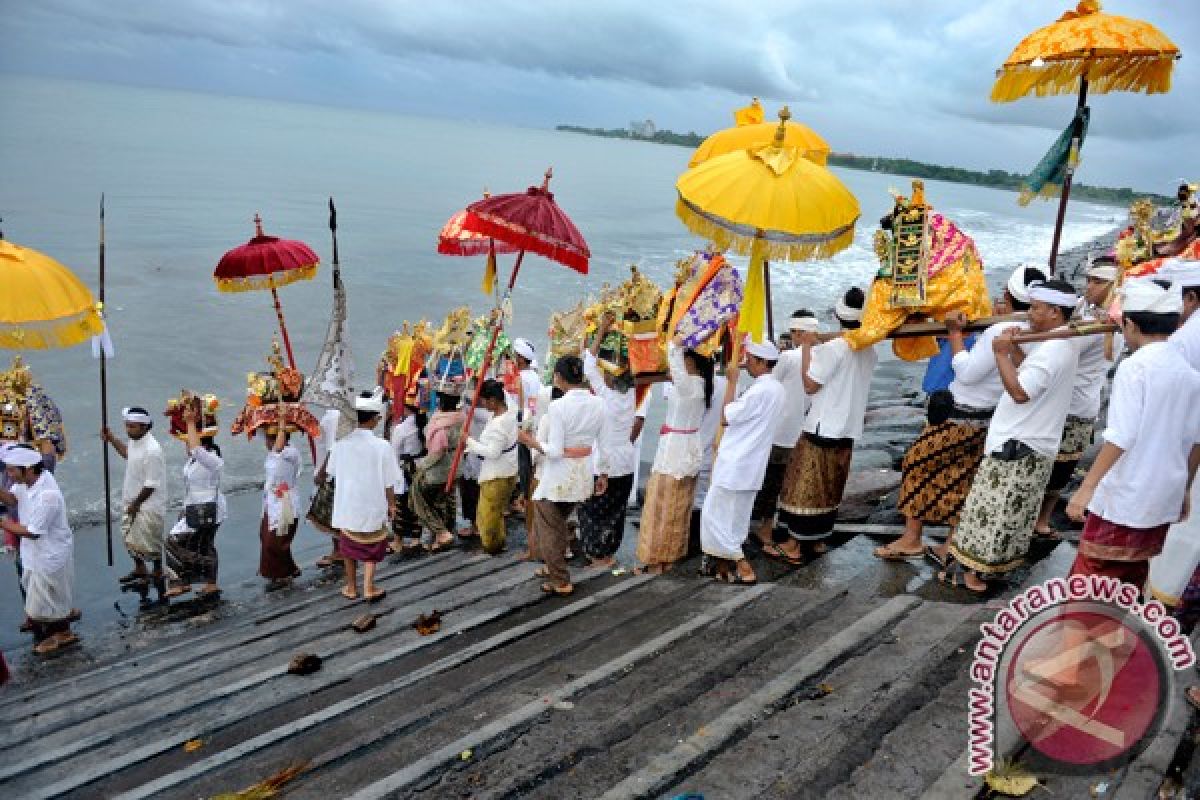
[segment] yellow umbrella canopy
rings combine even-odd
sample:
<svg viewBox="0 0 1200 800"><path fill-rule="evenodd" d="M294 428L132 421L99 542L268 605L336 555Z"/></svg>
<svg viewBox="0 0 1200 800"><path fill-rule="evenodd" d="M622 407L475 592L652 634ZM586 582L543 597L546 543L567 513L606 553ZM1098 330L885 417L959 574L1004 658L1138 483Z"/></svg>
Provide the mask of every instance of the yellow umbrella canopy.
<svg viewBox="0 0 1200 800"><path fill-rule="evenodd" d="M722 130L707 137L695 151L689 163L689 167L694 167L714 157L740 150L763 147L772 143L779 128L778 124L769 122L759 122L739 125ZM806 125L786 120L783 147L798 149L804 158L821 166L826 165L831 146L819 135ZM782 110L790 118L786 107Z"/></svg>
<svg viewBox="0 0 1200 800"><path fill-rule="evenodd" d="M860 209L857 199L832 172L805 159L799 149L785 147L787 111L782 109L774 140L763 148L738 150L708 160L684 173L677 181L677 215L690 230L715 242L719 246L751 257L747 275L741 327L757 340L761 339L767 288L765 271L767 259L797 261L830 257L851 245Z"/></svg>
<svg viewBox="0 0 1200 800"><path fill-rule="evenodd" d="M0 285L5 289L0 295L0 347L8 349L43 349L67 347L82 343L101 333L103 326L97 303L88 288L67 268L55 260L39 252L0 239Z"/></svg>
<svg viewBox="0 0 1200 800"><path fill-rule="evenodd" d="M1099 94L1115 91L1162 93L1169 91L1174 62L1180 55L1179 48L1156 27L1148 22L1102 12L1099 0L1081 0L1075 10L1067 11L1054 23L1034 31L1019 43L999 71L991 95L993 102L1010 102L1030 94L1045 96L1078 93L1084 78L1090 91Z"/></svg>

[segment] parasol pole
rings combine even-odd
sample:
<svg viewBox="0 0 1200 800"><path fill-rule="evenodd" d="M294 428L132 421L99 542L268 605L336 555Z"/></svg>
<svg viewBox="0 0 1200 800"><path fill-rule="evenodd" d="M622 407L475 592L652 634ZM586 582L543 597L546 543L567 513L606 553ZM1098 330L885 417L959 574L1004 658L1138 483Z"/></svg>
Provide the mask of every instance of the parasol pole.
<svg viewBox="0 0 1200 800"><path fill-rule="evenodd" d="M774 343L775 337L773 319L772 296L770 274L769 260L764 259L763 266L765 295L766 317L768 335L768 339Z"/></svg>
<svg viewBox="0 0 1200 800"><path fill-rule="evenodd" d="M1088 83L1086 74L1080 77L1080 86L1070 149L1060 199L1048 266L1051 278L1055 275L1059 248L1073 176L1083 133L1083 112L1086 106Z"/></svg>
<svg viewBox="0 0 1200 800"><path fill-rule="evenodd" d="M479 372L481 379L477 381L458 442L444 489L447 494L453 491L458 468L464 451L467 438L476 408L479 402L483 382L482 378L490 367L494 350L501 327L501 314L496 314L492 322L490 337ZM519 252L512 271L509 282L497 311L503 306L503 302L510 297L526 251L522 248Z"/></svg>
<svg viewBox="0 0 1200 800"><path fill-rule="evenodd" d="M113 566L111 482L109 448L106 441L102 448L104 487L107 562L109 567ZM105 277L106 255L105 232L105 197L102 192L99 213L98 275L98 301L102 315L105 309ZM102 341L99 348L100 376L100 396L102 430L108 430L108 421L106 352Z"/></svg>

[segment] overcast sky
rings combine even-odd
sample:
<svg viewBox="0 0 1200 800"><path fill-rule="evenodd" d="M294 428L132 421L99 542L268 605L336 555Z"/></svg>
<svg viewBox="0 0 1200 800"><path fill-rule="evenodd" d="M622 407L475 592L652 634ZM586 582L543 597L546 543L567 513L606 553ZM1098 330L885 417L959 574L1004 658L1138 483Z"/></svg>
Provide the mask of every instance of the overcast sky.
<svg viewBox="0 0 1200 800"><path fill-rule="evenodd" d="M1025 33L1054 20L1070 4L1061 0L633 0L423 0L0 0L0 71L244 95L546 127L561 123L615 127L649 117L661 128L707 133L731 124L730 110L758 94L772 113L782 103L825 136L836 151L904 157L977 168L1028 171L1070 119L1073 99L1031 99L997 106L987 100L995 69ZM1196 0L1107 0L1106 11L1152 20L1186 53L1176 66L1174 88L1168 96L1096 96L1081 179L1089 183L1134 187L1170 195L1180 177L1195 179L1200 141L1195 101L1200 89L1200 5Z"/></svg>

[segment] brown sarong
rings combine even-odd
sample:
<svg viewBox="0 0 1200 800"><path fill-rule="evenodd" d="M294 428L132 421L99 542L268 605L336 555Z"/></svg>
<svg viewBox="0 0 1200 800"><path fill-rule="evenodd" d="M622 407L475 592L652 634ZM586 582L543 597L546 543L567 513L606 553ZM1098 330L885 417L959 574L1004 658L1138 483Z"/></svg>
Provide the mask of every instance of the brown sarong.
<svg viewBox="0 0 1200 800"><path fill-rule="evenodd" d="M787 526L792 537L804 541L816 541L826 538L832 532L849 474L853 448L853 439L830 439L805 432L793 450L784 478L784 485L779 502L779 521Z"/></svg>
<svg viewBox="0 0 1200 800"><path fill-rule="evenodd" d="M285 536L280 536L270 527L267 515L264 511L260 523L260 565L257 573L262 577L271 580L284 580L300 575L300 570L296 564L291 552L291 545L298 527L298 520L293 520Z"/></svg>
<svg viewBox="0 0 1200 800"><path fill-rule="evenodd" d="M566 561L566 553L572 539L572 533L567 523L569 516L578 504L569 502L556 502L548 500L536 500L531 502L537 533L536 540L539 556L546 566L549 582L557 587L570 584L570 575Z"/></svg>
<svg viewBox="0 0 1200 800"><path fill-rule="evenodd" d="M681 479L655 472L651 474L645 489L645 498L641 516L636 556L639 562L646 565L670 564L686 557L689 543L691 516L697 477L693 476Z"/></svg>
<svg viewBox="0 0 1200 800"><path fill-rule="evenodd" d="M902 465L903 476L896 509L906 517L931 524L957 525L959 515L983 456L987 425L951 420L926 427L905 454Z"/></svg>
<svg viewBox="0 0 1200 800"><path fill-rule="evenodd" d="M774 445L771 450L762 485L755 498L751 521L756 522L769 521L773 522L778 508L778 503L788 465L794 448Z"/></svg>

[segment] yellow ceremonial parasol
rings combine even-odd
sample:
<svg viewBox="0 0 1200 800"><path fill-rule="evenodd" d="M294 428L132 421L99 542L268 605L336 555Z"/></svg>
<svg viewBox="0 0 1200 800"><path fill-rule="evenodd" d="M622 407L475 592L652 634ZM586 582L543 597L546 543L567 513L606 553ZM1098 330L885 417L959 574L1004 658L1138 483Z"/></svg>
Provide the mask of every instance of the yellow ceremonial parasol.
<svg viewBox="0 0 1200 800"><path fill-rule="evenodd" d="M709 159L684 173L677 181L678 198L675 212L690 230L715 242L720 247L751 256L739 326L756 341L762 340L765 313L769 335L773 336L770 313L768 260L797 261L828 258L851 245L860 209L857 199L832 172L807 160L799 149L785 146L789 110L781 109L773 142L761 148L739 150Z"/></svg>
<svg viewBox="0 0 1200 800"><path fill-rule="evenodd" d="M1078 93L1076 114L1060 156L1060 177L1050 179L1050 184L1061 183L1059 214L1052 246L1050 268L1053 273L1074 168L1086 129L1088 114L1086 103L1088 91L1099 94L1115 91L1162 93L1169 91L1174 63L1180 56L1180 49L1156 27L1148 22L1102 12L1100 0L1081 0L1075 9L1064 13L1057 21L1026 36L1013 51L998 72L990 95L993 102L1010 102L1031 94L1041 97ZM1053 171L1053 150L1038 168Z"/></svg>
<svg viewBox="0 0 1200 800"><path fill-rule="evenodd" d="M763 147L772 143L779 127L776 123L762 121L761 107L756 97L752 105L735 112L736 126L719 131L706 138L695 151L689 163L689 167L694 167L712 158L739 150ZM805 159L825 167L831 147L823 138L809 127L790 120L786 122L783 146L799 150Z"/></svg>
<svg viewBox="0 0 1200 800"><path fill-rule="evenodd" d="M52 258L37 251L0 239L0 285L5 289L0 294L0 347L8 349L47 349L75 346L101 334L104 327L97 302L88 288L67 268Z"/></svg>

